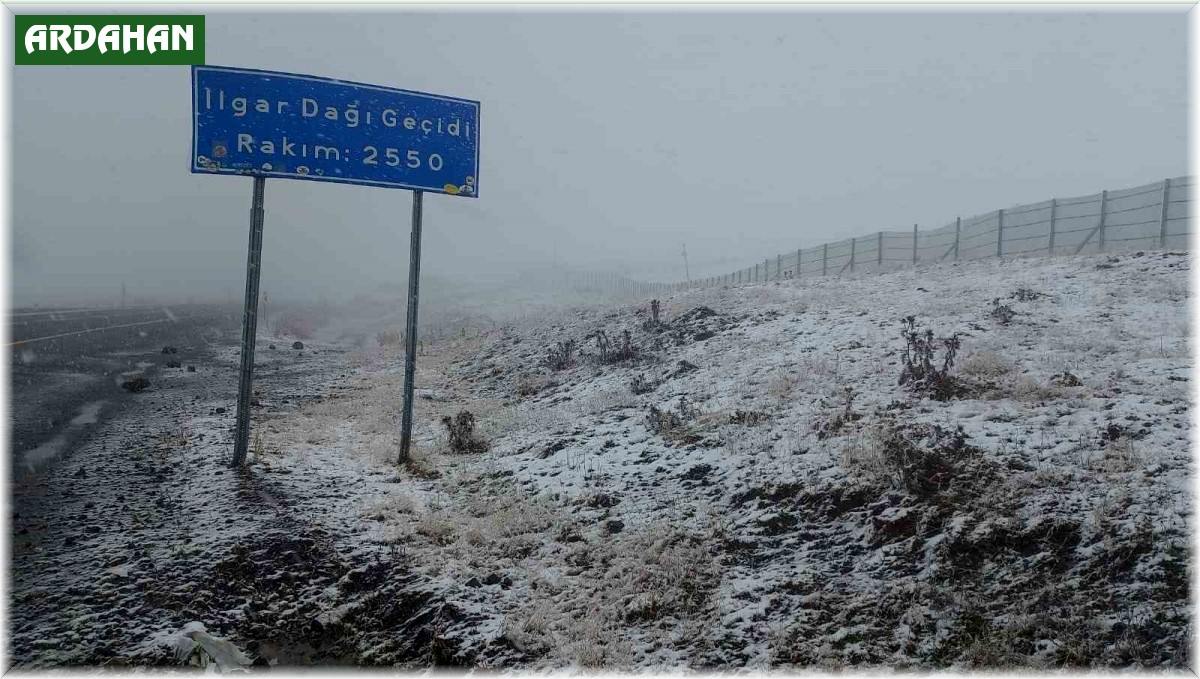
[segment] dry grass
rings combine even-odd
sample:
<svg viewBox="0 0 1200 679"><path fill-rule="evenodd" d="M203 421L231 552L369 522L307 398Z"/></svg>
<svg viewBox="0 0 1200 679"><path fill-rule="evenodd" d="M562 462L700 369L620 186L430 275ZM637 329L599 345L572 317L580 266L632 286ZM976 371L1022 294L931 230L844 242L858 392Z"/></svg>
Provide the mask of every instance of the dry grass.
<svg viewBox="0 0 1200 679"><path fill-rule="evenodd" d="M1014 362L995 351L985 349L973 351L965 356L958 365L960 371L970 376L978 378L996 378L1004 376L1014 371L1016 367Z"/></svg>

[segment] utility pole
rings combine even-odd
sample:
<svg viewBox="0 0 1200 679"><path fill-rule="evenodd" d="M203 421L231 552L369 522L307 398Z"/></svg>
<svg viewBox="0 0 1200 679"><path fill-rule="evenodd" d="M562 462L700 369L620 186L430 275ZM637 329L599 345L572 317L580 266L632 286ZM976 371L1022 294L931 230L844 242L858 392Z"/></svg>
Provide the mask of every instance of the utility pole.
<svg viewBox="0 0 1200 679"><path fill-rule="evenodd" d="M684 243L682 247L682 255L684 260L685 268L685 277L689 284L690 282L690 273L689 269L686 248L686 243Z"/></svg>

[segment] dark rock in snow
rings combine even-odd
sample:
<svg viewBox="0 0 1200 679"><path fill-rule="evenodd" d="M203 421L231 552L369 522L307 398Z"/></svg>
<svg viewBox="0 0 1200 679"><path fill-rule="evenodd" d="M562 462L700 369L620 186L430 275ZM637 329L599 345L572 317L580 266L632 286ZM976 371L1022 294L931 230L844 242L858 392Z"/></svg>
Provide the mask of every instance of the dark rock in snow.
<svg viewBox="0 0 1200 679"><path fill-rule="evenodd" d="M166 365L167 368L174 368L176 369L181 368L181 364L179 362L175 361L169 361Z"/></svg>
<svg viewBox="0 0 1200 679"><path fill-rule="evenodd" d="M693 481L705 481L709 475L713 470L712 466L707 464L702 463L693 466L681 475L681 479Z"/></svg>
<svg viewBox="0 0 1200 679"><path fill-rule="evenodd" d="M503 578L497 573L490 573L483 581L483 585L493 585L500 584Z"/></svg>
<svg viewBox="0 0 1200 679"><path fill-rule="evenodd" d="M297 350L301 350L304 348L304 344L300 341L297 341L292 344L292 348Z"/></svg>
<svg viewBox="0 0 1200 679"><path fill-rule="evenodd" d="M481 587L483 585L477 577L472 577L464 584L468 587L475 588Z"/></svg>
<svg viewBox="0 0 1200 679"><path fill-rule="evenodd" d="M698 370L698 366L686 360L679 360L676 370L669 374L667 378L673 378Z"/></svg>
<svg viewBox="0 0 1200 679"><path fill-rule="evenodd" d="M276 346L274 344L270 344L269 347L270 350L276 350Z"/></svg>
<svg viewBox="0 0 1200 679"><path fill-rule="evenodd" d="M161 353L164 354L176 354L178 351L177 347L171 346L164 346Z"/></svg>
<svg viewBox="0 0 1200 679"><path fill-rule="evenodd" d="M623 522L619 520L614 519L607 521L604 525L604 529L607 534L616 534L622 532L625 526Z"/></svg>
<svg viewBox="0 0 1200 679"><path fill-rule="evenodd" d="M187 372L193 373L197 371L196 370L195 366L191 365L187 366Z"/></svg>
<svg viewBox="0 0 1200 679"><path fill-rule="evenodd" d="M149 381L143 377L137 377L132 380L121 383L122 388L133 393L137 393L142 391L150 385Z"/></svg>
<svg viewBox="0 0 1200 679"><path fill-rule="evenodd" d="M227 410L223 407L219 407L215 409L215 413L218 414L224 414Z"/></svg>

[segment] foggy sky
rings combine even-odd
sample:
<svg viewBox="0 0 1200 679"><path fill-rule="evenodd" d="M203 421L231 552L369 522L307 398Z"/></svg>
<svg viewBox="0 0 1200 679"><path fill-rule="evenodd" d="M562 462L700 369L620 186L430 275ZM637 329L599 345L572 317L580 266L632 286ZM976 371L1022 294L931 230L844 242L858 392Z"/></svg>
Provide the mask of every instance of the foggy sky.
<svg viewBox="0 0 1200 679"><path fill-rule="evenodd" d="M955 219L1013 205L1147 183L1187 173L1187 6L1137 11L978 8L952 13L944 9L678 9L652 11L625 6L611 9L397 9L369 12L316 9L254 13L205 10L207 63L303 73L481 100L479 199L426 196L423 273L480 280L531 266L557 265L624 272L646 280L682 280L681 244L686 243L693 277L731 271L780 252L885 229L936 228ZM12 239L14 304L102 291L198 295L239 295L244 283L251 180L190 174L190 87L188 67L16 67L13 76ZM267 183L262 290L279 294L340 296L406 281L411 196L407 191L270 179Z"/></svg>

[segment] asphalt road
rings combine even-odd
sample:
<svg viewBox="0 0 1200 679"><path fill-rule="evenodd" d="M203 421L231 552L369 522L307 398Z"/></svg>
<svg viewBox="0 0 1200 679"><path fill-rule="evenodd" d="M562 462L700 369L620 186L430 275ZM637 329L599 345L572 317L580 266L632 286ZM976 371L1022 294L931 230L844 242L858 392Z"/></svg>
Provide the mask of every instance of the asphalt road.
<svg viewBox="0 0 1200 679"><path fill-rule="evenodd" d="M184 369L204 360L211 348L236 338L240 323L240 310L213 304L122 308L16 309L9 314L11 452L18 472L36 470L58 458L87 427L121 407L130 394L120 386L124 382L140 375L152 381L159 370ZM162 353L166 346L176 347L176 353ZM177 368L166 367L175 361L181 365Z"/></svg>

